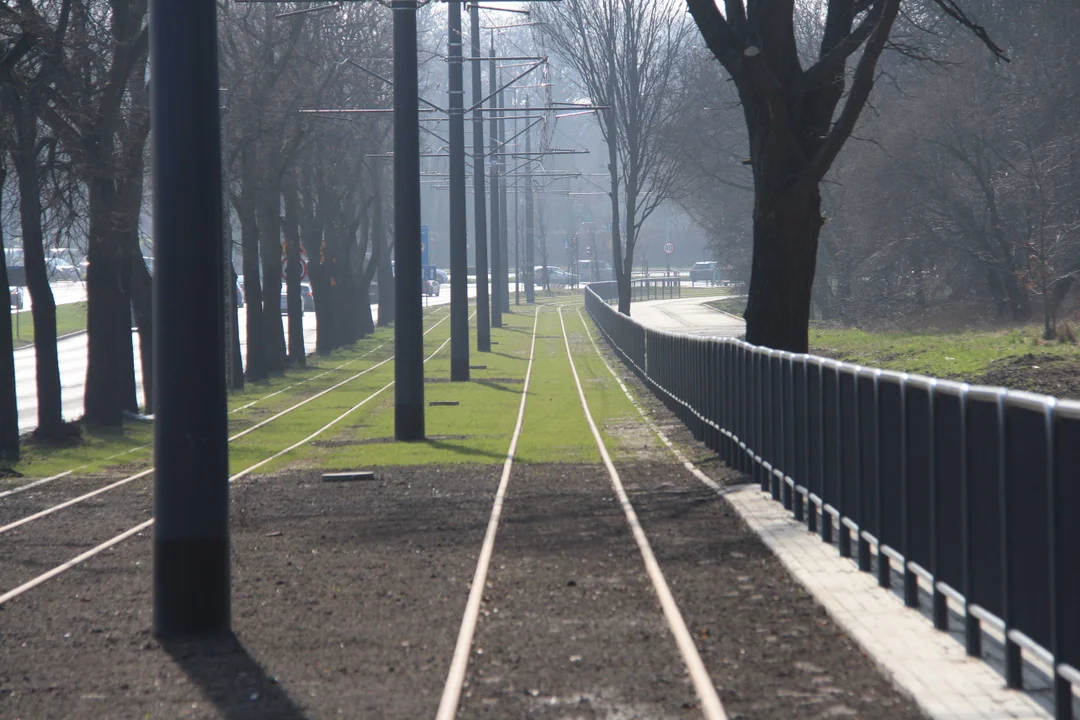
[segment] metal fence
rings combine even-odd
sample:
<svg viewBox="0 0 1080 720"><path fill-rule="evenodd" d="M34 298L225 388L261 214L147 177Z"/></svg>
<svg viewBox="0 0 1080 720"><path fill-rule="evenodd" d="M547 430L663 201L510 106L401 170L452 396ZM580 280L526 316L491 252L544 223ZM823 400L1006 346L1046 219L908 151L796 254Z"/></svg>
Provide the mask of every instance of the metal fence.
<svg viewBox="0 0 1080 720"><path fill-rule="evenodd" d="M681 279L676 276L673 277L641 278L630 279L632 301L639 301L674 298L681 297Z"/></svg>
<svg viewBox="0 0 1080 720"><path fill-rule="evenodd" d="M880 586L891 586L893 568L901 574L904 601L913 608L920 602L920 580L931 596L933 623L940 630L949 630L950 599L965 624L967 654L981 657L982 628L990 627L1004 638L1006 682L1012 688L1022 688L1023 653L1053 676L1055 718L1072 720L1072 688L1080 679L1080 403L998 388L982 387L857 366L810 355L775 351L733 339L680 335L649 329L616 312L607 302L616 296L614 283L593 283L585 288L586 307L619 356L681 419L695 435L735 468L746 472L827 543L836 537L841 555L855 558L861 571L876 570Z"/></svg>

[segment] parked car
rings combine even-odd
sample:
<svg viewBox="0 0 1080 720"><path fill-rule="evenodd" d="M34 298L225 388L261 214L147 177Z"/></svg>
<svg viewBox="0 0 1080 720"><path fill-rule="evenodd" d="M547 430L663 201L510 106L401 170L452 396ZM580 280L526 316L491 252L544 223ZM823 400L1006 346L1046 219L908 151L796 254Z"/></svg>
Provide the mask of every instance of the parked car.
<svg viewBox="0 0 1080 720"><path fill-rule="evenodd" d="M599 261L595 259L578 260L576 277L578 282L611 281L615 279L613 269L609 263Z"/></svg>
<svg viewBox="0 0 1080 720"><path fill-rule="evenodd" d="M300 293L304 312L311 312L315 310L315 304L310 284L303 281L300 285ZM283 286L280 298L280 312L284 314L288 313L288 298L287 289Z"/></svg>
<svg viewBox="0 0 1080 720"><path fill-rule="evenodd" d="M23 298L22 289L16 285L9 288L9 307L18 310L23 310Z"/></svg>
<svg viewBox="0 0 1080 720"><path fill-rule="evenodd" d="M552 266L536 266L534 269L534 282L538 285L546 286L563 287L573 284L573 279L571 275L560 268Z"/></svg>
<svg viewBox="0 0 1080 720"><path fill-rule="evenodd" d="M437 281L442 285L448 283L448 274L441 269L436 268L435 272Z"/></svg>
<svg viewBox="0 0 1080 720"><path fill-rule="evenodd" d="M422 282L422 290L424 294L431 297L435 297L439 295L441 290L441 286L438 280L430 280L424 279Z"/></svg>
<svg viewBox="0 0 1080 720"><path fill-rule="evenodd" d="M701 282L705 282L709 284L716 284L717 280L717 263L713 261L702 261L694 264L690 271L690 279L692 283Z"/></svg>

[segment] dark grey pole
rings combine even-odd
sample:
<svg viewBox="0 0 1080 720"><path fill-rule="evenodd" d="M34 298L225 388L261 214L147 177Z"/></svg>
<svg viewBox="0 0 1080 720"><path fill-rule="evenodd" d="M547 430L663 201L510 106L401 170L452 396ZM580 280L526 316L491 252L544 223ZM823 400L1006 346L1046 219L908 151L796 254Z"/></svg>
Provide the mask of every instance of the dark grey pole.
<svg viewBox="0 0 1080 720"><path fill-rule="evenodd" d="M509 252L508 193L505 160L503 154L496 158L499 171L503 178L501 186L500 208L501 248L502 267L500 275L502 308L503 313L510 313L509 294ZM499 111L499 143L505 142L506 135L505 124L506 111ZM504 101L504 92L500 90L497 101L500 108L505 108ZM506 151L503 147L499 152Z"/></svg>
<svg viewBox="0 0 1080 720"><path fill-rule="evenodd" d="M477 303L477 349L481 352L491 352L488 265L486 189L482 99L482 69L480 60L481 54L479 7L475 1L470 8L470 18L472 70L472 102L476 106L473 112L473 142L474 212Z"/></svg>
<svg viewBox="0 0 1080 720"><path fill-rule="evenodd" d="M524 274L526 303L535 303L534 254L534 214L532 166L531 153L531 127L525 130L526 154L525 221L525 243ZM530 101L526 97L526 115L529 115Z"/></svg>
<svg viewBox="0 0 1080 720"><path fill-rule="evenodd" d="M154 286L154 325L168 331L154 333L153 346L155 416L154 439L153 623L156 636L166 638L227 633L231 629L228 506L228 461L225 376L223 208L216 13L216 0L151 0L150 55L154 76L151 92L154 247L157 263Z"/></svg>
<svg viewBox="0 0 1080 720"><path fill-rule="evenodd" d="M515 305L520 305L520 292L522 277L522 264L520 260L521 249L520 228L520 178L515 178L514 183L514 198L515 202L514 213L515 227L514 231L515 241L514 255L515 267ZM516 118L513 129L516 135Z"/></svg>
<svg viewBox="0 0 1080 720"><path fill-rule="evenodd" d="M400 441L414 441L425 437L422 308L421 293L420 145L419 132L416 0L393 0L394 73L394 132L395 304L395 438Z"/></svg>
<svg viewBox="0 0 1080 720"><path fill-rule="evenodd" d="M450 262L451 282L451 381L469 381L469 358L467 276L467 245L464 128L461 5L460 0L450 0L448 7L449 133Z"/></svg>
<svg viewBox="0 0 1080 720"><path fill-rule="evenodd" d="M491 112L490 117L491 193L491 220L490 224L492 281L491 290L491 326L498 328L502 327L503 298L505 274L503 270L503 256L500 237L506 230L500 227L500 179L498 149L498 122L495 112ZM497 75L495 57L494 34L492 32L490 49L489 84L489 92L492 96L490 102L492 108L498 107L496 94L497 84Z"/></svg>

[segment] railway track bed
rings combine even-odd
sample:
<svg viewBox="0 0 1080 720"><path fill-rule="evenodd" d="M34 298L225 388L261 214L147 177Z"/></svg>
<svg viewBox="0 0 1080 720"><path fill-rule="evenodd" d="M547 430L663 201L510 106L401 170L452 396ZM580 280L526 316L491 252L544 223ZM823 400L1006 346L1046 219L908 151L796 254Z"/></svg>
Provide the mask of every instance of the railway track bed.
<svg viewBox="0 0 1080 720"><path fill-rule="evenodd" d="M566 336L554 309L543 309L537 323L535 355L551 360L522 385L507 385L519 399L527 388L510 457L502 464L379 465L374 482L323 483L319 470L287 466L237 479L231 490L234 638L163 645L151 636L151 546L148 528L0 605L0 718L415 718L448 717L473 718L917 718L923 715L887 681L738 518L722 496L663 453L617 452L607 466L595 457L601 433L591 436L581 409L613 403L622 394L573 315L566 312ZM0 571L5 590L147 517L148 493L124 491L99 496L109 504L58 513L12 530ZM564 405L580 450L561 463L530 461L556 441L539 433L547 399L568 396L582 405ZM740 480L735 474L710 466L709 475L721 485ZM579 396L568 366L571 351L583 376ZM711 714L701 697L713 693L723 714ZM19 503L46 502L28 491ZM491 393L513 398L505 387Z"/></svg>

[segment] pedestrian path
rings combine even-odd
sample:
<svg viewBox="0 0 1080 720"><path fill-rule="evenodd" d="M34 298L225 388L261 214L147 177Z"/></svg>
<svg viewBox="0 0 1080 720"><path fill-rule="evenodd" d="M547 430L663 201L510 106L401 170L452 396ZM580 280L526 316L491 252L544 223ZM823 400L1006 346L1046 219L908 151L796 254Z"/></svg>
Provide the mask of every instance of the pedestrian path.
<svg viewBox="0 0 1080 720"><path fill-rule="evenodd" d="M631 314L634 320L652 329L712 337L733 337L742 335L745 331L745 324L742 319L715 309L705 303L719 299L719 297L687 297L680 298L632 303Z"/></svg>
<svg viewBox="0 0 1080 720"><path fill-rule="evenodd" d="M870 654L878 666L934 720L995 720L1003 718L1043 719L1053 717L1028 694L1007 689L1001 676L982 660L966 656L963 645L935 628L919 613L905 607L900 599L876 585L875 574L859 572L852 560L840 557L834 546L807 532L805 525L792 519L791 514L755 485L746 485L726 495L735 509L795 577L822 604L833 619Z"/></svg>

